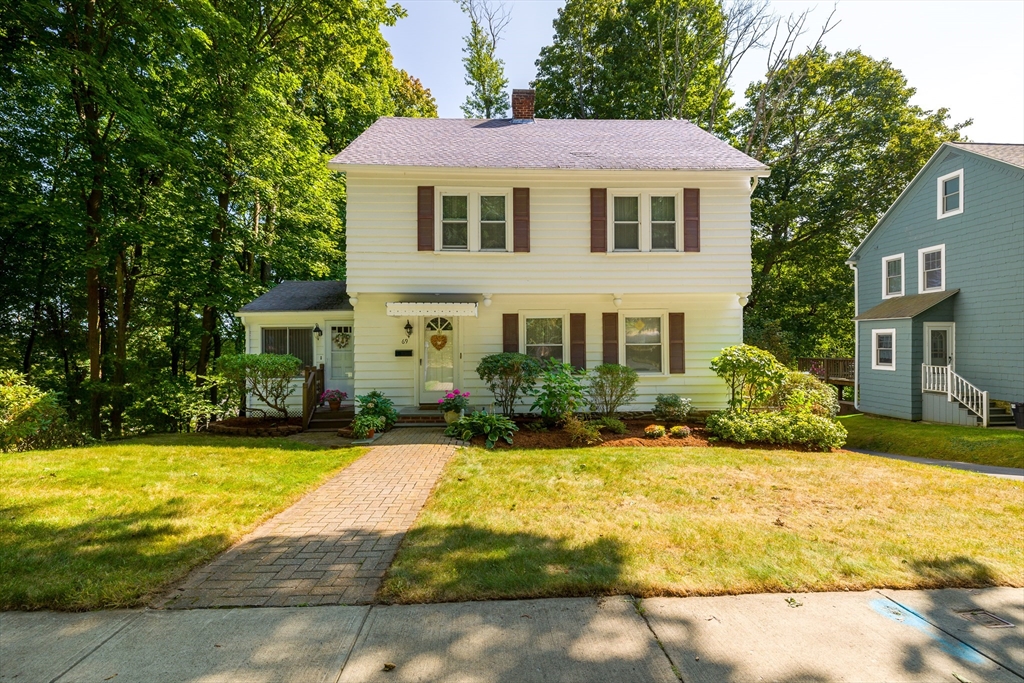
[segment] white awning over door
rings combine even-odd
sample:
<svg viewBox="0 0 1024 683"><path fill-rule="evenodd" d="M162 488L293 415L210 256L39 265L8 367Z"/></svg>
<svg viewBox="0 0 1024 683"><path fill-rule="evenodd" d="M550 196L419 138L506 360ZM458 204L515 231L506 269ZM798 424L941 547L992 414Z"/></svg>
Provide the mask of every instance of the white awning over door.
<svg viewBox="0 0 1024 683"><path fill-rule="evenodd" d="M478 317L478 303L466 303L388 302L386 306L386 312L388 316L397 317L430 317L434 316L457 317Z"/></svg>

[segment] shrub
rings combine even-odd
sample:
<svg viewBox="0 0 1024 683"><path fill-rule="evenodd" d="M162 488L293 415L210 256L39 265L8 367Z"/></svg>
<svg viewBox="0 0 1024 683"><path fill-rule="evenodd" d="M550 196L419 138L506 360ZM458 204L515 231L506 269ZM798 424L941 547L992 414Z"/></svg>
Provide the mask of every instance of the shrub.
<svg viewBox="0 0 1024 683"><path fill-rule="evenodd" d="M541 371L541 366L537 360L524 354L514 353L501 353L483 357L476 369L479 376L488 386L494 396L496 403L501 407L503 415L510 417L519 398L526 395L532 390Z"/></svg>
<svg viewBox="0 0 1024 683"><path fill-rule="evenodd" d="M729 405L736 410L746 410L765 405L777 390L788 371L771 353L753 346L742 344L723 349L718 356L713 359L709 367L727 382L731 393Z"/></svg>
<svg viewBox="0 0 1024 683"><path fill-rule="evenodd" d="M499 439L503 439L509 444L513 444L513 433L519 430L512 420L505 416L492 414L481 411L475 411L469 415L461 418L448 426L445 431L445 435L466 441L470 441L474 436L481 435L485 436L485 447L491 449Z"/></svg>
<svg viewBox="0 0 1024 683"><path fill-rule="evenodd" d="M606 363L598 366L591 371L591 380L587 392L590 405L593 411L604 416L611 416L624 405L628 404L635 400L637 395L635 388L638 378L637 372L631 368L622 365Z"/></svg>
<svg viewBox="0 0 1024 683"><path fill-rule="evenodd" d="M220 406L209 401L210 383L233 390L237 385L233 380L225 381L219 377L209 377L206 386L197 387L193 378L186 376L166 377L136 390L137 398L128 408L125 415L126 425L130 431L138 433L194 432L204 428L211 419L223 415L230 405L233 410L238 402L234 391L218 392L223 400Z"/></svg>
<svg viewBox="0 0 1024 683"><path fill-rule="evenodd" d="M606 430L615 434L626 434L628 429L624 422L616 418L606 416L590 421L590 424L597 428L599 431Z"/></svg>
<svg viewBox="0 0 1024 683"><path fill-rule="evenodd" d="M281 413L283 417L288 418L286 401L294 392L296 387L293 381L302 369L302 361L295 356L274 354L240 354L220 358L218 368L221 374L238 385L244 384L248 391L269 407Z"/></svg>
<svg viewBox="0 0 1024 683"><path fill-rule="evenodd" d="M833 417L838 414L839 406L837 391L831 386L808 373L792 371L787 374L770 402L773 408L787 412L807 412L828 417Z"/></svg>
<svg viewBox="0 0 1024 683"><path fill-rule="evenodd" d="M680 439L689 437L692 431L686 426L677 425L672 427L669 431L669 435L673 438L680 438Z"/></svg>
<svg viewBox="0 0 1024 683"><path fill-rule="evenodd" d="M666 432L666 428L661 425L649 425L644 429L645 435L649 438L656 439L665 436Z"/></svg>
<svg viewBox="0 0 1024 683"><path fill-rule="evenodd" d="M575 415L567 413L562 419L565 431L569 435L571 443L578 445L595 445L602 442L602 438L599 431L598 427L592 423L585 422Z"/></svg>
<svg viewBox="0 0 1024 683"><path fill-rule="evenodd" d="M658 394L655 400L655 406L652 412L656 418L663 421L672 422L683 422L692 410L691 400L682 398L675 394Z"/></svg>
<svg viewBox="0 0 1024 683"><path fill-rule="evenodd" d="M536 398L531 407L531 411L539 408L541 416L547 425L552 425L562 423L566 414L572 414L584 404L584 390L582 379L586 373L575 370L571 365L555 361L547 363L541 376L542 388L534 394Z"/></svg>
<svg viewBox="0 0 1024 683"><path fill-rule="evenodd" d="M354 418L352 425L353 436L358 439L364 439L369 438L371 431L376 432L381 432L385 431L385 418L381 416L361 413Z"/></svg>
<svg viewBox="0 0 1024 683"><path fill-rule="evenodd" d="M388 431L398 421L399 415L398 411L394 408L393 401L385 396L382 392L375 390L363 396L357 397L359 415L373 416L382 418L384 422L381 428L382 431Z"/></svg>
<svg viewBox="0 0 1024 683"><path fill-rule="evenodd" d="M745 412L726 410L710 415L706 423L708 430L718 438L742 444L749 442L786 445L800 444L810 448L824 450L843 447L847 433L841 424L829 418L807 413L767 412Z"/></svg>
<svg viewBox="0 0 1024 683"><path fill-rule="evenodd" d="M20 451L36 449L47 449L78 445L84 441L84 437L67 423L65 411L60 405L56 394L42 391L28 383L24 375L12 370L0 370L0 451Z"/></svg>
<svg viewBox="0 0 1024 683"><path fill-rule="evenodd" d="M447 393L445 397L438 400L438 407L441 413L450 412L461 412L469 407L469 392L462 392L458 389L453 389L453 391Z"/></svg>

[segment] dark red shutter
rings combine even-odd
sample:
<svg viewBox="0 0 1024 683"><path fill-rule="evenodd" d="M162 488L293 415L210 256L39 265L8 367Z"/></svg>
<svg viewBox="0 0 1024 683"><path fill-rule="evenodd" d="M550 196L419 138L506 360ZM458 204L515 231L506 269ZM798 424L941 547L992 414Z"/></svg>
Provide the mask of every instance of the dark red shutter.
<svg viewBox="0 0 1024 683"><path fill-rule="evenodd" d="M685 373L685 332L684 313L668 313L669 321L669 372L672 374L680 374Z"/></svg>
<svg viewBox="0 0 1024 683"><path fill-rule="evenodd" d="M603 342L603 363L610 364L619 364L618 339L618 313L602 313Z"/></svg>
<svg viewBox="0 0 1024 683"><path fill-rule="evenodd" d="M607 218L607 190L603 188L591 188L591 252L606 252L608 231Z"/></svg>
<svg viewBox="0 0 1024 683"><path fill-rule="evenodd" d="M586 369L586 314L582 313L570 313L570 362L574 368L581 370Z"/></svg>
<svg viewBox="0 0 1024 683"><path fill-rule="evenodd" d="M419 186L417 196L418 201L417 216L418 251L434 251L434 186Z"/></svg>
<svg viewBox="0 0 1024 683"><path fill-rule="evenodd" d="M530 252L530 188L513 188L513 252Z"/></svg>
<svg viewBox="0 0 1024 683"><path fill-rule="evenodd" d="M507 353L519 353L519 314L503 314L503 351Z"/></svg>
<svg viewBox="0 0 1024 683"><path fill-rule="evenodd" d="M684 189L683 194L683 240L685 252L700 252L700 189Z"/></svg>

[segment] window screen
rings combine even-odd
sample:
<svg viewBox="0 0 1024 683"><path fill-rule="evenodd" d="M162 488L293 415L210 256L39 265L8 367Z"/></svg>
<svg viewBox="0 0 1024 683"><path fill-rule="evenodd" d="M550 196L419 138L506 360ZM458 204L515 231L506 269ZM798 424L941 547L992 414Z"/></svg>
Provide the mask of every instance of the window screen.
<svg viewBox="0 0 1024 683"><path fill-rule="evenodd" d="M300 359L304 366L313 366L313 341L311 328L263 328L262 353L267 354L293 355Z"/></svg>

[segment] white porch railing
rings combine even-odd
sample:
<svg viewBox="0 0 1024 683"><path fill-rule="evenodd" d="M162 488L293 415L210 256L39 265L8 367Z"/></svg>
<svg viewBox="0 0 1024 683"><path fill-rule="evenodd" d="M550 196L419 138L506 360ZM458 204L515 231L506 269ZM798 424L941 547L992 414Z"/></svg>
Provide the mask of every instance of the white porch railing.
<svg viewBox="0 0 1024 683"><path fill-rule="evenodd" d="M949 402L955 400L982 419L982 427L987 427L989 420L989 400L987 391L982 391L954 372L947 366L922 365L922 391L945 393Z"/></svg>

